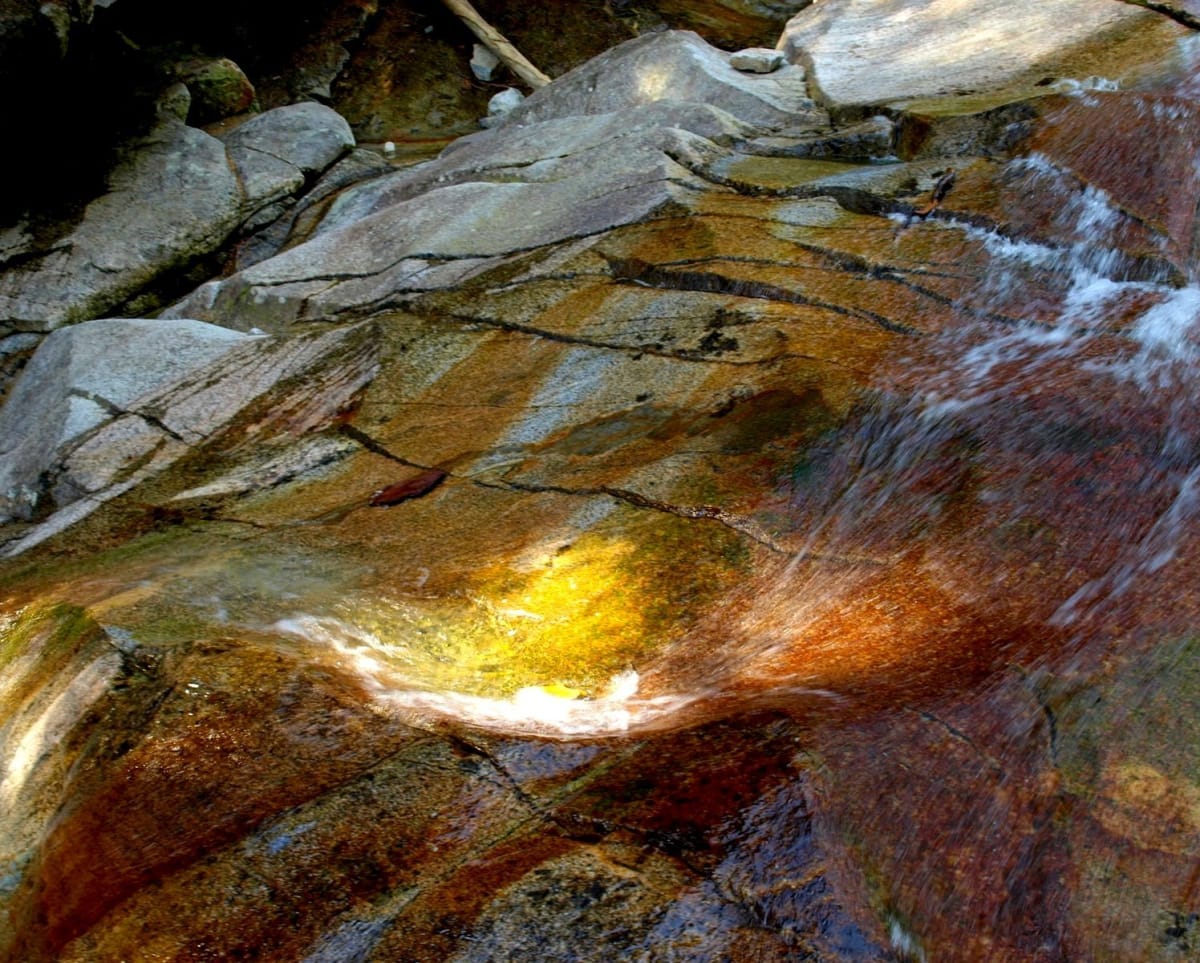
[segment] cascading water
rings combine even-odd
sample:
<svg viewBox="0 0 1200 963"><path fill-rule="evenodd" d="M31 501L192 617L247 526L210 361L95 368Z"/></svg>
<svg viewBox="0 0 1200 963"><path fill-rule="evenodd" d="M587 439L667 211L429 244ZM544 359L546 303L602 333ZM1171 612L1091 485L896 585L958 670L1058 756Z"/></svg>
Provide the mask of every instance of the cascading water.
<svg viewBox="0 0 1200 963"><path fill-rule="evenodd" d="M441 939L428 958L532 958L508 921L550 916L568 930L594 909L606 935L644 926L643 960L742 946L764 958L1047 960L1137 957L1146 946L1191 952L1200 905L1200 760L1196 756L1200 448L1200 273L1194 248L1200 129L1191 88L1128 90L1095 78L1036 89L1021 155L866 163L769 156L770 183L747 185L748 157L724 155L704 182L706 149L663 161L671 184L690 194L618 228L521 252L498 268L470 264L451 291L388 293L362 332L367 386L323 422L304 403L261 401L168 472L96 511L88 527L40 545L0 615L8 668L1 798L21 818L0 856L1 938L33 959L129 959L148 904L184 959L236 958L213 941L279 913L238 946L264 945L317 905L288 959L393 958ZM617 958L607 944L560 957ZM355 277L377 299L388 283Z"/></svg>
<svg viewBox="0 0 1200 963"><path fill-rule="evenodd" d="M1117 632L1136 615L1122 598L1140 580L1144 595L1172 594L1189 580L1181 565L1169 570L1179 543L1192 532L1200 451L1200 393L1196 389L1200 291L1194 278L1150 278L1112 240L1129 218L1108 195L1035 154L1009 162L1003 177L1038 195L1070 242L1051 246L948 219L933 229L963 233L992 256L986 279L968 303L1002 309L1008 320L973 320L922 341L916 351L897 361L850 428L815 456L818 485L797 490L791 505L806 542L745 628L743 665L765 661L753 674L758 686L782 681L770 653L789 652L797 674L822 686L821 659L795 656L861 644L861 639L828 640L831 599L854 609L882 592L899 613L913 605L876 644L902 649L904 638L929 632L918 616L922 581L936 585L945 605L986 621L996 651L975 653L984 660L1007 658L1006 634L1060 640L1064 632L1082 646L1096 632ZM918 677L938 654L927 650L907 671ZM871 562L828 566L814 560L864 557ZM1089 96L1098 124L1109 104ZM912 582L913 597L895 583L897 575ZM1031 277L1038 300L1027 301Z"/></svg>
<svg viewBox="0 0 1200 963"><path fill-rule="evenodd" d="M529 685L511 699L457 693L451 673L439 688L411 638L422 611L400 602L384 630L341 616L288 615L271 627L285 636L332 649L362 672L379 702L413 718L429 712L512 733L599 736L679 725L761 702L825 712L876 688L892 699L936 691L947 671L957 678L988 671L1021 650L1046 650L1124 631L1141 616L1128 595L1172 591L1188 577L1173 561L1195 511L1200 400L1195 389L1200 286L1162 261L1122 246L1135 219L1108 193L1037 151L1008 162L998 178L1048 212L1050 240L1028 240L948 214L918 228L960 237L988 259L982 281L960 299L960 323L916 340L876 380L848 424L811 447L778 493L786 502L788 557L718 614L673 642L664 653L596 688L585 701L559 697ZM481 618L511 637L544 615L476 600ZM1075 84L1073 109L1093 111L1097 124L1116 103L1110 82ZM1150 97L1119 107L1163 118L1178 109Z"/></svg>

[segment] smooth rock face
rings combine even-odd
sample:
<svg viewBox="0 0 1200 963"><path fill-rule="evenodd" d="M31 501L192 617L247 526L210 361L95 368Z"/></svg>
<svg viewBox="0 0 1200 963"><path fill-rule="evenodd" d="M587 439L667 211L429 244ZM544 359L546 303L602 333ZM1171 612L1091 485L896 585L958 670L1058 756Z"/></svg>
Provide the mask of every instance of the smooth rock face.
<svg viewBox="0 0 1200 963"><path fill-rule="evenodd" d="M814 96L831 109L855 112L880 104L1029 86L1044 78L1101 76L1118 77L1139 66L1152 66L1177 54L1172 43L1185 32L1166 18L1129 4L1092 0L1054 0L1033 4L993 3L986 0L938 0L917 4L902 0L824 0L801 11L787 25L780 45L790 61L808 67Z"/></svg>
<svg viewBox="0 0 1200 963"><path fill-rule="evenodd" d="M139 397L217 359L246 340L242 334L192 320L103 319L55 331L38 348L0 412L0 516L4 520L29 519L36 508L44 473L61 461L70 443L129 408Z"/></svg>
<svg viewBox="0 0 1200 963"><path fill-rule="evenodd" d="M238 330L271 330L132 402L52 458L49 517L0 528L0 868L0 958L32 963L168 960L852 960L1175 960L1195 954L1200 898L1192 884L1200 842L1200 534L1197 530L1196 253L1198 110L1193 88L1003 94L997 137L959 120L996 109L905 114L834 127L798 90L783 115L771 77L743 77L687 35L615 50L594 112L576 75L537 94L553 118L508 122L463 139L434 161L367 179L351 154L345 183L303 206L277 253L193 290L173 311ZM665 85L693 99L637 100L625 68L652 47L680 74Z"/></svg>
<svg viewBox="0 0 1200 963"><path fill-rule="evenodd" d="M524 124L569 116L600 114L663 100L710 104L753 124L767 126L795 123L800 115L818 116L808 99L802 70L782 70L764 77L748 76L730 67L729 55L710 46L693 32L665 31L631 40L589 62L533 94L506 118L508 124Z"/></svg>
<svg viewBox="0 0 1200 963"><path fill-rule="evenodd" d="M99 316L129 302L155 283L217 251L243 222L303 187L308 178L334 162L354 144L349 127L336 113L318 104L299 104L262 114L233 131L224 142L167 116L147 139L133 147L127 159L109 178L109 192L90 203L75 227L46 246L23 223L0 234L0 263L13 262L0 278L0 323L26 330L46 330Z"/></svg>

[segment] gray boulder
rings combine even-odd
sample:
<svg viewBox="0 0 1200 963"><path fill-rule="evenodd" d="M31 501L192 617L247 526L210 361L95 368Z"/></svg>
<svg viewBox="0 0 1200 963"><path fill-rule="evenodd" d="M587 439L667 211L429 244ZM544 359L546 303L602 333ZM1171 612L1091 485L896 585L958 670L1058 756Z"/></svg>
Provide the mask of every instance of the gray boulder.
<svg viewBox="0 0 1200 963"><path fill-rule="evenodd" d="M772 48L763 48L758 47L745 49L730 55L730 65L735 69L743 72L764 74L773 72L783 66L786 62L782 52Z"/></svg>
<svg viewBox="0 0 1200 963"><path fill-rule="evenodd" d="M681 161L699 166L716 155L713 143L697 135L676 129L648 128L619 139L598 139L577 152L530 161L520 168L519 181L509 168L470 174L471 167L429 178L429 172L370 182L340 198L311 240L223 280L209 282L166 311L167 316L199 317L214 323L280 332L296 321L326 319L403 299L406 293L444 288L534 246L600 234L618 226L685 211L703 184ZM592 118L593 125L609 129L614 117ZM583 131L576 130L581 145L591 142ZM520 147L514 145L510 160L522 156Z"/></svg>
<svg viewBox="0 0 1200 963"><path fill-rule="evenodd" d="M0 256L20 256L22 262L0 274L0 316L24 329L45 330L106 314L142 290L157 277L217 248L234 230L242 217L243 197L219 140L173 119L163 123L133 151L111 177L108 192L88 205L78 226L47 248L39 248L29 230L10 230L0 242Z"/></svg>
<svg viewBox="0 0 1200 963"><path fill-rule="evenodd" d="M233 130L224 140L230 158L238 173L248 208L256 209L298 191L311 176L327 168L355 145L354 137L347 122L332 109L312 101L278 108L254 117Z"/></svg>
<svg viewBox="0 0 1200 963"><path fill-rule="evenodd" d="M0 324L18 330L44 331L118 311L163 279L182 272L219 249L244 225L260 226L279 213L278 202L299 192L354 144L347 122L327 107L308 103L279 108L252 119L228 135L226 142L186 125L166 110L154 132L131 148L109 180L108 192L88 204L79 221L48 243L36 237L30 226L21 223L0 233Z"/></svg>
<svg viewBox="0 0 1200 963"><path fill-rule="evenodd" d="M15 385L9 400L0 410L0 521L33 518L45 488L44 476L57 463L64 451L88 432L126 410L139 397L217 359L246 340L245 334L191 320L101 319L55 331L43 341Z"/></svg>
<svg viewBox="0 0 1200 963"><path fill-rule="evenodd" d="M320 331L285 340L253 337L193 321L103 320L55 332L40 349L0 414L0 492L5 520L27 520L49 508L53 512L5 546L0 554L16 555L73 525L105 503L161 472L216 436L250 405L260 403L268 414L257 421L255 443L264 460L257 470L278 475L337 455L337 444L306 442L292 452L296 438L330 425L378 371L376 337L370 324ZM293 392L299 383L313 395L298 399Z"/></svg>
<svg viewBox="0 0 1200 963"><path fill-rule="evenodd" d="M569 116L601 114L660 101L711 104L746 122L767 127L794 124L818 115L808 95L803 70L791 66L763 76L742 73L730 66L730 55L710 45L691 31L665 31L641 36L618 46L541 88L504 117L504 125L529 123Z"/></svg>
<svg viewBox="0 0 1200 963"><path fill-rule="evenodd" d="M807 66L814 96L833 111L863 112L878 105L915 99L1000 90L1056 76L1117 76L1135 65L1150 65L1177 55L1174 42L1187 31L1174 22L1133 5L1101 0L1046 0L1036 3L995 3L990 0L932 0L917 5L908 0L824 0L801 11L787 23L780 45L791 62Z"/></svg>
<svg viewBox="0 0 1200 963"><path fill-rule="evenodd" d="M296 321L326 319L403 301L409 294L443 288L536 246L598 235L618 226L685 212L708 186L704 173L732 144L781 129L794 132L822 126L828 118L804 96L803 70L791 66L769 76L747 76L730 67L727 55L690 33L668 31L626 43L533 95L494 127L456 141L434 161L366 182L338 196L308 241L226 279L210 282L167 310L170 315L201 318L215 323L280 332Z"/></svg>

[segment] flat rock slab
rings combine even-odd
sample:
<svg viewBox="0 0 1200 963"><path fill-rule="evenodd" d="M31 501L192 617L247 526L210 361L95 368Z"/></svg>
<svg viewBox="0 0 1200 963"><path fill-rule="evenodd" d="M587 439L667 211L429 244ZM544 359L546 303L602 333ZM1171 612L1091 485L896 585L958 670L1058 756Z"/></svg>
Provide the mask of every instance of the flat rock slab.
<svg viewBox="0 0 1200 963"><path fill-rule="evenodd" d="M730 55L710 45L693 32L669 31L646 35L627 42L567 74L538 91L505 116L504 125L522 124L562 117L604 113L663 100L712 104L754 125L777 126L797 122L799 118L820 115L809 98L802 70L785 68L763 76L741 73L730 65Z"/></svg>
<svg viewBox="0 0 1200 963"><path fill-rule="evenodd" d="M790 61L807 65L812 96L833 110L853 110L918 98L957 95L1034 83L1048 77L1119 76L1140 66L1149 66L1175 56L1174 41L1187 31L1169 19L1130 4L1101 0L1052 0L1031 4L998 4L982 0L933 0L919 5L905 0L827 0L803 10L788 23L780 43Z"/></svg>
<svg viewBox="0 0 1200 963"><path fill-rule="evenodd" d="M18 380L9 401L0 411L0 519L30 518L38 499L37 482L65 446L127 407L134 399L224 355L247 340L245 334L193 320L101 319L61 329L45 339Z"/></svg>

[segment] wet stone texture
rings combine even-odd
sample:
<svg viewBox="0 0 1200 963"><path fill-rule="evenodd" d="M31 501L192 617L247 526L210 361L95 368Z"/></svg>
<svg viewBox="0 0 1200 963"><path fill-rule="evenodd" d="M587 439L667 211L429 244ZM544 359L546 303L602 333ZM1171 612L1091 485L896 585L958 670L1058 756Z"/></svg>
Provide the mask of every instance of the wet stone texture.
<svg viewBox="0 0 1200 963"><path fill-rule="evenodd" d="M530 99L524 118L462 139L429 164L347 178L237 271L208 281L158 318L251 333L106 408L96 403L14 483L36 494L36 508L0 526L0 959L16 961L849 960L1181 960L1198 953L1200 814L1197 492L1195 102L1188 77L1116 89L1042 87L1005 98L1020 126L998 141L996 114L953 101L896 107L884 92L854 137L811 98L800 67L749 80L693 33L644 36ZM875 150L919 113L925 133L906 161ZM5 424L36 423L37 386L16 382ZM79 386L54 394L69 419Z"/></svg>

